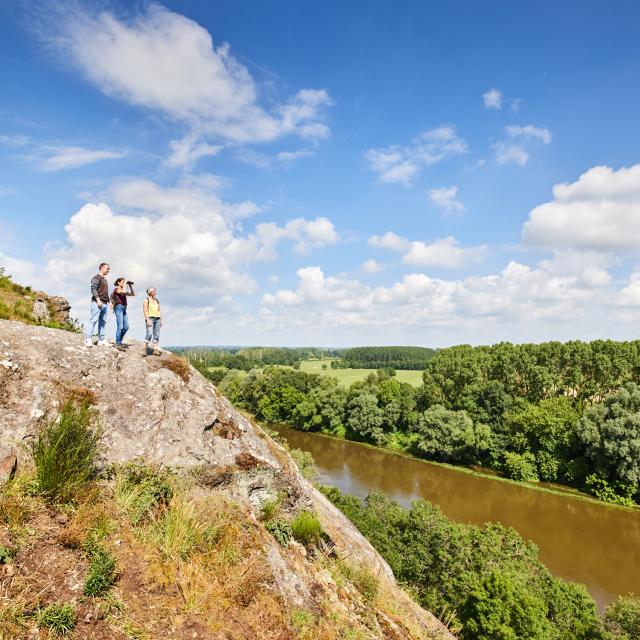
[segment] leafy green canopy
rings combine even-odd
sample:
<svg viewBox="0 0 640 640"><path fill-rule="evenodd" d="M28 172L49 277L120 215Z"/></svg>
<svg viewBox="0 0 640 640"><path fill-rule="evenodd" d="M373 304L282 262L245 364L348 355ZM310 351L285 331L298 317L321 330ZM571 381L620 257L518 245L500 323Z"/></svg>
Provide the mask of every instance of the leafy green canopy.
<svg viewBox="0 0 640 640"><path fill-rule="evenodd" d="M422 458L458 464L487 466L514 480L526 482L559 482L582 488L601 499L628 505L640 500L640 400L635 384L640 381L640 342L595 341L591 343L574 342L515 345L503 343L490 347L459 346L440 350L425 364L423 387L416 389L397 380L388 369L382 368L344 390L335 378L306 373L279 366L268 366L246 372L222 369L205 372L231 401L270 423L285 423L299 429L317 431L405 451Z"/></svg>
<svg viewBox="0 0 640 640"><path fill-rule="evenodd" d="M596 615L595 604L583 586L555 579L540 561L534 544L523 540L513 529L507 529L498 524L489 524L482 528L452 522L436 507L424 501L415 501L408 510L378 493L372 493L363 502L334 488L323 488L325 495L346 514L388 562L399 580L409 585L422 605L437 613L445 610L454 612L455 621L462 626L461 637L467 640L593 640L607 638Z"/></svg>

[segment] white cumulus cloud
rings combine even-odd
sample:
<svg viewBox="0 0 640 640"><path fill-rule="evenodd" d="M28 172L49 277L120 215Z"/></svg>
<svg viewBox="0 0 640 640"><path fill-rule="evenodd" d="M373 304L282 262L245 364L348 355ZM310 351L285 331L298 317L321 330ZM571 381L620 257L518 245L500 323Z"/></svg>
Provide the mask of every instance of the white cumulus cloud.
<svg viewBox="0 0 640 640"><path fill-rule="evenodd" d="M459 241L452 236L435 240L431 243L420 241L410 241L392 232L388 232L381 236L376 235L369 237L368 244L372 247L396 251L404 254L402 258L403 263L415 266L428 267L459 268L471 262L477 262L483 259L488 252L488 247L484 245L468 247L461 247Z"/></svg>
<svg viewBox="0 0 640 640"><path fill-rule="evenodd" d="M553 199L534 208L523 228L523 239L527 244L556 248L566 247L583 250L612 251L636 251L640 243L640 163L630 167L617 170L604 166L593 167L581 175L576 182L556 184L553 189Z"/></svg>
<svg viewBox="0 0 640 640"><path fill-rule="evenodd" d="M452 235L445 238L437 239L431 243L416 241L410 243L409 249L402 259L405 264L424 267L436 267L459 268L471 262L478 262L486 256L488 249L486 245L471 247L461 247L456 239Z"/></svg>

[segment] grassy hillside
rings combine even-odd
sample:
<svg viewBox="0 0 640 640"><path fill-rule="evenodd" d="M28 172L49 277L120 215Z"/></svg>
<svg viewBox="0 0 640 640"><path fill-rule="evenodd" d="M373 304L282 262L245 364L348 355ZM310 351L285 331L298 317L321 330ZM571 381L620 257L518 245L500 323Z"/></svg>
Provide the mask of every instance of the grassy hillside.
<svg viewBox="0 0 640 640"><path fill-rule="evenodd" d="M0 319L15 320L29 324L39 325L75 331L75 326L60 322L53 319L49 321L40 321L34 316L33 311L34 302L38 299L38 295L28 286L23 286L14 282L9 275L6 275L3 268L0 268ZM49 311L51 318L55 318L55 310L49 305Z"/></svg>
<svg viewBox="0 0 640 640"><path fill-rule="evenodd" d="M95 464L100 452L100 426L91 391L78 389L61 401L60 415L43 425L29 447L32 459L21 466L18 476L0 486L0 640L65 637L98 640L181 640L185 638L276 640L370 640L392 637L401 640L425 640L443 635L413 628L409 613L387 593L387 589L368 567L341 557L328 542L316 514L310 510L289 512L284 495L265 503L257 518L245 503L223 490L229 477L251 472L257 461L247 452L236 457L236 465L196 469L188 473L136 463L112 466L98 474Z"/></svg>

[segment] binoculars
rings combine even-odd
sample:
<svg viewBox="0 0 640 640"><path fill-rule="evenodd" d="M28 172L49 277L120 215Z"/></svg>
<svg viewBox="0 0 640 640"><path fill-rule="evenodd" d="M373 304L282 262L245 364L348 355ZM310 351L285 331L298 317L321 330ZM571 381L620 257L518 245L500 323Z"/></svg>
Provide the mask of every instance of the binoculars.
<svg viewBox="0 0 640 640"><path fill-rule="evenodd" d="M129 280L125 283L129 285L134 285L134 282Z"/></svg>

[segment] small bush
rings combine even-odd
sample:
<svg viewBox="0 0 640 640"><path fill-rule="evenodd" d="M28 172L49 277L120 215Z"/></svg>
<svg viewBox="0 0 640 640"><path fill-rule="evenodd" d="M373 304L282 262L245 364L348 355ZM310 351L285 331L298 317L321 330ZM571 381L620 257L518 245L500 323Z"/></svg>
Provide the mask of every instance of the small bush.
<svg viewBox="0 0 640 640"><path fill-rule="evenodd" d="M31 451L35 464L38 491L49 500L63 502L71 502L79 489L95 475L95 461L97 457L100 438L100 432L93 424L93 418L89 405L85 402L79 403L72 398L64 403L58 419L51 422L41 430L31 445Z"/></svg>
<svg viewBox="0 0 640 640"><path fill-rule="evenodd" d="M75 610L71 603L54 603L37 612L37 625L42 628L45 628L58 635L64 635L72 631L76 625L77 618Z"/></svg>
<svg viewBox="0 0 640 640"><path fill-rule="evenodd" d="M100 546L92 550L89 571L84 584L83 594L87 596L98 597L104 595L114 583L116 579L116 561L113 555L106 549Z"/></svg>
<svg viewBox="0 0 640 640"><path fill-rule="evenodd" d="M323 532L319 521L315 515L307 511L303 511L294 518L291 524L291 529L293 537L302 544L307 545L317 542L321 537Z"/></svg>
<svg viewBox="0 0 640 640"><path fill-rule="evenodd" d="M535 457L530 453L521 454L507 451L504 455L504 469L508 478L522 482L538 482L539 480L535 463Z"/></svg>
<svg viewBox="0 0 640 640"><path fill-rule="evenodd" d="M291 525L287 522L283 520L276 520L266 523L266 528L281 546L285 546L289 543L292 533Z"/></svg>
<svg viewBox="0 0 640 640"><path fill-rule="evenodd" d="M613 640L632 640L640 638L640 599L630 594L626 596L621 596L607 607L604 616L604 623L606 630L610 632Z"/></svg>
<svg viewBox="0 0 640 640"><path fill-rule="evenodd" d="M591 474L585 478L585 484L587 491L599 499L606 502L628 506L634 506L633 496L635 492L635 488L633 485L620 482L613 483L613 487L602 476L595 474Z"/></svg>

